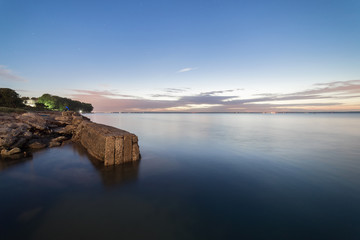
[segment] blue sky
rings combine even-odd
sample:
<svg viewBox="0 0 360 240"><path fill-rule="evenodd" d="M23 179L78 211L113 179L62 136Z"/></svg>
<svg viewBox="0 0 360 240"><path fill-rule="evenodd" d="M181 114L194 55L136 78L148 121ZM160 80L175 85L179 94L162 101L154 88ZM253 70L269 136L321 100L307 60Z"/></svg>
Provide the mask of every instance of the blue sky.
<svg viewBox="0 0 360 240"><path fill-rule="evenodd" d="M0 0L0 86L15 89L23 96L39 96L46 93L74 98L92 103L97 111L327 111L360 110L360 1L291 1L240 1L195 1L38 1Z"/></svg>

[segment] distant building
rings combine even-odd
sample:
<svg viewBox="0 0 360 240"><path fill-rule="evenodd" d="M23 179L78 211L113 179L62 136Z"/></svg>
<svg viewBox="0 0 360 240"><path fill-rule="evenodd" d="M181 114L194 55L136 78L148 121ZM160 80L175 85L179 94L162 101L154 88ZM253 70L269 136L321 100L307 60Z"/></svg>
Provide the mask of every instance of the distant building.
<svg viewBox="0 0 360 240"><path fill-rule="evenodd" d="M32 99L28 99L24 100L24 104L28 106L35 107L36 105L37 99L33 98Z"/></svg>

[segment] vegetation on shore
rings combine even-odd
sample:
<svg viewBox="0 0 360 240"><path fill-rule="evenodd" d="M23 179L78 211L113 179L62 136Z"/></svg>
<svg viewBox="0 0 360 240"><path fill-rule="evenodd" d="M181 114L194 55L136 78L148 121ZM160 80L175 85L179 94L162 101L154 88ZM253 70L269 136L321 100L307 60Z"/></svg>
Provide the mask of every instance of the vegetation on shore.
<svg viewBox="0 0 360 240"><path fill-rule="evenodd" d="M65 98L48 94L44 94L39 98L32 98L32 100L36 101L34 107L29 106L25 105L25 101L30 100L30 98L26 97L20 98L19 94L15 91L11 89L7 88L0 88L0 112L15 112L20 113L28 111L42 111L46 110L55 111L65 111L67 110L79 112L79 111L84 112L90 112L93 110L93 106L89 103L85 103L67 98Z"/></svg>
<svg viewBox="0 0 360 240"><path fill-rule="evenodd" d="M93 110L93 106L91 104L78 101L67 98L65 98L48 94L44 94L38 99L37 103L39 103L44 104L44 105L47 109L63 111L68 110L79 112L78 111L86 112L90 112Z"/></svg>
<svg viewBox="0 0 360 240"><path fill-rule="evenodd" d="M20 108L25 107L25 106L22 100L17 92L11 89L7 88L0 88L0 105L1 107L16 108Z"/></svg>

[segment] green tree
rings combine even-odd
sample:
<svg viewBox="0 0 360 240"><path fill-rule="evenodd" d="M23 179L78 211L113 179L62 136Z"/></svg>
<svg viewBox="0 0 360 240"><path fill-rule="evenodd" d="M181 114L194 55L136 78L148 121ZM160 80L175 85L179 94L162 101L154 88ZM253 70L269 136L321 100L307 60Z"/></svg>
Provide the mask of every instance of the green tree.
<svg viewBox="0 0 360 240"><path fill-rule="evenodd" d="M23 101L16 92L16 91L13 90L8 88L0 88L0 106L6 107L17 108L24 107Z"/></svg>
<svg viewBox="0 0 360 240"><path fill-rule="evenodd" d="M55 100L52 95L48 94L43 94L38 100L37 102L40 103L44 104L46 107L47 108L52 110L56 108Z"/></svg>
<svg viewBox="0 0 360 240"><path fill-rule="evenodd" d="M49 94L43 94L38 100L37 102L40 103L44 104L48 109L55 110L64 111L68 109L74 111L90 112L93 110L93 106L91 104L78 101L67 98L63 98L58 96L54 96Z"/></svg>
<svg viewBox="0 0 360 240"><path fill-rule="evenodd" d="M37 110L45 110L46 108L45 104L37 102L35 104Z"/></svg>

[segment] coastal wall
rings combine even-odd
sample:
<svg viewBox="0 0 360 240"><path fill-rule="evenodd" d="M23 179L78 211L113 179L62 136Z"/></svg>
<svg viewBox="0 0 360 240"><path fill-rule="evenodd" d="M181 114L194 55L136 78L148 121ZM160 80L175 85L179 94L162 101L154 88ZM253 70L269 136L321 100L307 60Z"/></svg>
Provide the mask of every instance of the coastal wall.
<svg viewBox="0 0 360 240"><path fill-rule="evenodd" d="M126 131L112 127L92 122L87 118L77 113L68 111L69 112L52 112L13 114L0 114L0 152L1 158L20 158L28 156L34 150L49 147L55 147L60 146L69 140L81 144L89 153L107 166L121 164L128 162L139 161L140 155L137 136Z"/></svg>
<svg viewBox="0 0 360 240"><path fill-rule="evenodd" d="M137 136L126 131L112 127L87 121L83 121L77 128L73 137L73 141L81 143L88 151L91 155L104 162L104 166L115 165L120 164L128 162L137 161L140 159L140 156Z"/></svg>

